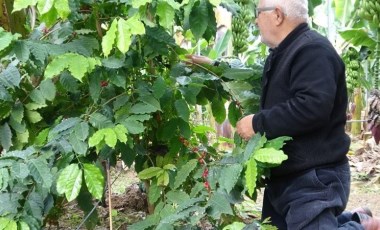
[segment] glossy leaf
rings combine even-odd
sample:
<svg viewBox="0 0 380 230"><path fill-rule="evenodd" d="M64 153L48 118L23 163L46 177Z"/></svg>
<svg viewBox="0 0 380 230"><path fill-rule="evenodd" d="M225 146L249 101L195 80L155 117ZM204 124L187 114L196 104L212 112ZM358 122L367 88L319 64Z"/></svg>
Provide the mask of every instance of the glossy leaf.
<svg viewBox="0 0 380 230"><path fill-rule="evenodd" d="M55 0L54 3L54 8L56 9L57 13L62 19L66 19L69 15L71 11L69 5L69 0Z"/></svg>
<svg viewBox="0 0 380 230"><path fill-rule="evenodd" d="M274 164L277 165L281 164L284 160L288 159L288 156L281 150L277 150L273 148L263 148L258 150L257 150L254 155L254 158L258 161L264 163Z"/></svg>
<svg viewBox="0 0 380 230"><path fill-rule="evenodd" d="M81 81L85 74L91 72L96 66L102 64L99 60L92 58L88 58L78 54L71 53L67 53L54 58L51 62L46 68L45 73L45 78L51 78L57 75L63 71L63 70L68 69L75 78Z"/></svg>
<svg viewBox="0 0 380 230"><path fill-rule="evenodd" d="M150 167L146 169L145 169L139 173L138 172L138 176L139 178L144 180L145 179L150 179L150 178L158 176L163 170L162 168L156 167Z"/></svg>
<svg viewBox="0 0 380 230"><path fill-rule="evenodd" d="M151 0L132 0L132 7L135 8L139 8L140 6L144 6L145 4L150 3L153 1Z"/></svg>
<svg viewBox="0 0 380 230"><path fill-rule="evenodd" d="M89 164L83 164L84 170L84 174L85 182L89 191L92 195L94 197L97 199L101 199L103 196L105 181L102 171L97 167L95 165Z"/></svg>
<svg viewBox="0 0 380 230"><path fill-rule="evenodd" d="M17 230L17 224L14 220L3 217L0 217L0 230Z"/></svg>
<svg viewBox="0 0 380 230"><path fill-rule="evenodd" d="M46 161L40 158L28 160L27 164L31 175L38 184L44 188L49 189L50 189L51 186L53 182L53 176L50 170Z"/></svg>
<svg viewBox="0 0 380 230"><path fill-rule="evenodd" d="M40 90L43 96L46 100L53 101L55 97L56 93L56 88L52 80L48 79L43 81L42 81L39 87L40 87Z"/></svg>
<svg viewBox="0 0 380 230"><path fill-rule="evenodd" d="M12 65L8 65L6 69L2 70L0 73L0 84L7 88L11 88L14 89L15 87L19 87L20 82L21 80L21 76L19 71L16 67Z"/></svg>
<svg viewBox="0 0 380 230"><path fill-rule="evenodd" d="M60 194L65 194L66 198L69 202L74 200L78 195L80 191L82 184L82 171L79 167L78 164L70 164L70 165L63 169L58 178L57 183L57 192Z"/></svg>
<svg viewBox="0 0 380 230"><path fill-rule="evenodd" d="M131 35L132 35L129 27L127 23L124 19L122 19L122 18L118 20L118 27L117 32L118 30L117 37L117 46L119 50L123 53L126 53L129 49L129 47L131 43Z"/></svg>
<svg viewBox="0 0 380 230"><path fill-rule="evenodd" d="M5 150L9 150L9 149L12 145L12 133L10 128L8 124L9 123L4 123L4 124L0 126L0 144Z"/></svg>
<svg viewBox="0 0 380 230"><path fill-rule="evenodd" d="M221 194L215 192L208 202L208 204L210 207L211 208L210 213L211 217L212 217L215 219L219 219L222 214L226 214L233 215L233 212L229 202L226 198L226 197Z"/></svg>
<svg viewBox="0 0 380 230"><path fill-rule="evenodd" d="M188 106L185 100L184 99L180 99L180 100L175 101L175 106L178 116L184 120L184 121L188 122L189 120L190 115L190 111Z"/></svg>
<svg viewBox="0 0 380 230"><path fill-rule="evenodd" d="M102 48L103 52L106 57L109 56L115 42L117 33L117 28L118 20L116 19L114 19L110 27L106 33L106 34L102 39Z"/></svg>
<svg viewBox="0 0 380 230"><path fill-rule="evenodd" d="M221 188L225 189L228 194L234 187L240 177L240 174L243 168L242 165L238 164L232 164L234 165L230 165L223 167L222 166L220 177L224 179L220 181L220 184Z"/></svg>
<svg viewBox="0 0 380 230"><path fill-rule="evenodd" d="M254 192L256 187L257 175L258 175L257 168L257 164L253 156L249 161L246 162L245 178L245 182L248 192L248 193L251 197Z"/></svg>
<svg viewBox="0 0 380 230"><path fill-rule="evenodd" d="M189 161L184 165L180 168L175 178L174 186L173 189L176 189L185 182L187 178L190 174L195 168L197 165L197 160L195 159L193 159Z"/></svg>
<svg viewBox="0 0 380 230"><path fill-rule="evenodd" d="M197 40L198 40L202 37L206 30L208 25L208 17L209 17L208 13L208 9L206 0L201 0L195 4L191 11L190 16L190 27L192 32Z"/></svg>
<svg viewBox="0 0 380 230"><path fill-rule="evenodd" d="M160 1L157 6L157 12L156 12L159 18L159 21L160 25L168 29L172 27L175 15L175 11L174 10L168 3L164 1Z"/></svg>
<svg viewBox="0 0 380 230"><path fill-rule="evenodd" d="M211 104L212 113L215 119L215 121L221 124L225 121L226 117L226 111L223 100L222 100L219 98L214 98Z"/></svg>
<svg viewBox="0 0 380 230"><path fill-rule="evenodd" d="M18 11L22 9L29 7L27 6L32 6L36 5L37 1L38 0L15 0L14 3L13 8L13 12Z"/></svg>
<svg viewBox="0 0 380 230"><path fill-rule="evenodd" d="M53 7L55 0L38 0L37 3L38 1L37 6L37 8L40 14L44 14L46 13Z"/></svg>

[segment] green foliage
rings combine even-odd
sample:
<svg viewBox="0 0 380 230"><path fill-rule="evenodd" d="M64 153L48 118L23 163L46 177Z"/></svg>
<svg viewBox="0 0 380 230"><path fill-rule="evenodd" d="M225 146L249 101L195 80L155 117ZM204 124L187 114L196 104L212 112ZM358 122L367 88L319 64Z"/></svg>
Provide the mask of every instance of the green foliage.
<svg viewBox="0 0 380 230"><path fill-rule="evenodd" d="M158 229L167 229L185 225L194 226L208 216L212 225L227 225L228 221L225 217L235 215L232 201L246 193L247 184L260 179L262 170L257 169L257 176L244 177L247 173L247 160L256 161L254 152L269 142L261 136L248 144L236 143L234 153L220 151L215 143L209 143L209 137L215 133L214 127L195 122L196 107L209 106L216 122L223 123L227 117L225 102L231 102L228 111L228 117L233 125L245 113L253 113L258 107L261 65L243 69L230 68L225 64L218 66L188 66L183 63L183 56L191 52L181 48L175 43L173 27L178 26L197 41L212 43L216 30L214 7L223 1L218 0L170 1L157 0L107 1L70 1L14 0L14 11L23 10L30 6L37 11L35 25L23 22L30 30L30 34L22 38L0 29L0 117L0 226L16 226L20 229L42 229L48 218L57 218L62 203L76 200L88 219L86 226L93 229L98 221L97 212L90 212L94 208L93 199L103 199L106 181L101 162L106 161L113 165L116 159L122 159L129 167L133 162L140 178L149 182L148 200L155 206L155 213L130 229L146 229L154 226ZM214 53L221 55L225 50L231 35L227 34ZM273 162L265 158L268 167L280 161L281 157ZM249 188L250 193L259 186ZM252 164L248 170L255 170Z"/></svg>

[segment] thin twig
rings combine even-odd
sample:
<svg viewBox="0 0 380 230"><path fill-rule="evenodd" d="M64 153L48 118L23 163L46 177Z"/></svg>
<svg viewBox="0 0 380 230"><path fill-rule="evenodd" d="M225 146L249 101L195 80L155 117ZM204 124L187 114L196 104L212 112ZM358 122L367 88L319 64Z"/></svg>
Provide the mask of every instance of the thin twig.
<svg viewBox="0 0 380 230"><path fill-rule="evenodd" d="M109 159L106 163L107 178L108 190L108 197L109 201L108 204L109 208L108 206L109 212L109 222L110 230L112 230L113 229L112 224L112 209L111 194L112 196L111 188L110 171Z"/></svg>

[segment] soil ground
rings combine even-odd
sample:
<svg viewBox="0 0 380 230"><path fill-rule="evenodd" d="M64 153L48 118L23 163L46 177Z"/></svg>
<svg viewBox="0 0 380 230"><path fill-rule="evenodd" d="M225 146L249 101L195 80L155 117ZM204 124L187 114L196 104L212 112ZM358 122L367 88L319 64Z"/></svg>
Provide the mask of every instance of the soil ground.
<svg viewBox="0 0 380 230"><path fill-rule="evenodd" d="M380 216L380 146L375 145L370 142L354 141L348 155L350 160L352 184L347 210L351 210L358 207L369 207L375 216ZM138 221L146 216L146 197L139 188L139 181L135 172L131 169L125 170L118 168L111 170L112 186L112 215L113 229L127 229L127 225ZM59 221L60 227L52 226L48 229L85 229L84 227L80 227L83 220L83 212L78 209L75 204L71 203L65 206L65 215L62 215ZM242 204L240 208L244 213L260 213L262 198L260 194L256 203L248 200ZM95 228L98 230L109 229L108 200L104 205L98 207L98 213L103 225Z"/></svg>

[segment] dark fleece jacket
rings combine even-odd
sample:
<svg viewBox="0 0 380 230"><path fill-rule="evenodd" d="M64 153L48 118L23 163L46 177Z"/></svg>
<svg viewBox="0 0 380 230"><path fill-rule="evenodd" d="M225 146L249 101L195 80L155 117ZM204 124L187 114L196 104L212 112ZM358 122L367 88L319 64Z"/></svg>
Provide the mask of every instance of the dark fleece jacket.
<svg viewBox="0 0 380 230"><path fill-rule="evenodd" d="M283 150L288 156L288 160L284 161L280 166L272 169L271 174L272 178L296 174L318 167L326 167L347 162L347 153L351 142L345 131L347 99L344 64L332 45L326 38L311 29L304 23L295 28L280 44L277 48L272 49L266 61L263 74L261 102L261 110L252 119L254 131L264 134L269 140L281 136L290 136L294 140L287 142Z"/></svg>

